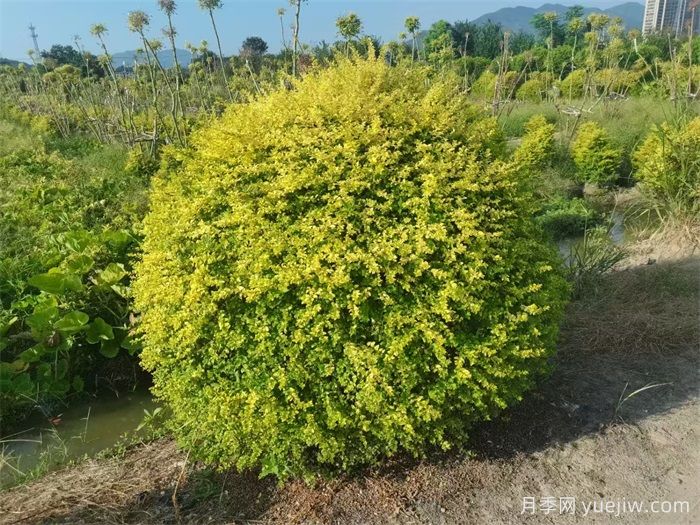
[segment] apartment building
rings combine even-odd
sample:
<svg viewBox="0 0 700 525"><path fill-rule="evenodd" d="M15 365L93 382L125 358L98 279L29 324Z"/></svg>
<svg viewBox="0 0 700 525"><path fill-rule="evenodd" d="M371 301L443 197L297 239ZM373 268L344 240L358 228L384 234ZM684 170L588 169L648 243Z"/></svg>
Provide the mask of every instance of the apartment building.
<svg viewBox="0 0 700 525"><path fill-rule="evenodd" d="M687 32L692 25L694 33L700 33L700 1L696 0L646 0L646 5L643 23L643 34L648 34L666 32L679 36Z"/></svg>

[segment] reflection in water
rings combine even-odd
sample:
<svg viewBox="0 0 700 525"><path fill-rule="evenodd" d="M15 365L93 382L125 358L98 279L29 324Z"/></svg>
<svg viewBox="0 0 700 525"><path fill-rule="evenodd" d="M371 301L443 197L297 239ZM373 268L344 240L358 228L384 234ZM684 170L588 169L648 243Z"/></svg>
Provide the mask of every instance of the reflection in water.
<svg viewBox="0 0 700 525"><path fill-rule="evenodd" d="M39 413L24 422L25 430L5 436L0 439L2 450L0 457L0 485L11 483L18 475L17 470L25 473L36 467L48 455L62 461L79 458L86 455L91 456L114 445L123 434L133 433L143 418L145 409L152 410L155 405L149 392L145 390L138 390L122 395L118 398L104 396L66 408L59 417L53 418L54 424Z"/></svg>
<svg viewBox="0 0 700 525"><path fill-rule="evenodd" d="M607 226L607 232L613 244L619 246L623 244L627 239L627 231L625 218L624 214L617 210L613 210L610 215ZM560 254L567 265L571 264L572 253L575 248L580 246L583 242L585 236L581 236L569 237L559 240L557 244Z"/></svg>

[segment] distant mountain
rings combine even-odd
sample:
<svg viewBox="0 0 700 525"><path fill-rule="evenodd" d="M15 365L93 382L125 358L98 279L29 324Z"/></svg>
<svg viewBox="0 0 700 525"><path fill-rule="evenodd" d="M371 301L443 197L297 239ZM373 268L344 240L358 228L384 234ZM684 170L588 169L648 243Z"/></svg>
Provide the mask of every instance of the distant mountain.
<svg viewBox="0 0 700 525"><path fill-rule="evenodd" d="M532 33L535 29L529 24L534 15L547 12L556 12L563 15L570 7L559 4L545 4L538 8L522 7L504 8L477 18L473 22L479 24L484 24L490 21L501 24L504 28L515 32L522 31ZM586 16L592 13L603 13L613 17L621 17L627 29L641 28L643 20L644 7L641 3L630 2L604 10L596 8L585 8L584 12Z"/></svg>
<svg viewBox="0 0 700 525"><path fill-rule="evenodd" d="M15 67L21 64L27 65L29 65L24 62L8 59L0 57L0 66L4 65L8 65L14 67Z"/></svg>
<svg viewBox="0 0 700 525"><path fill-rule="evenodd" d="M115 68L119 68L123 66L128 68L132 67L136 61L145 63L146 59L143 55L137 58L137 54L135 50L116 53L112 55L112 63ZM175 66L173 54L171 50L163 50L156 53L159 59L164 68L170 68ZM177 56L181 67L187 67L192 60L192 55L189 51L182 49L177 49Z"/></svg>

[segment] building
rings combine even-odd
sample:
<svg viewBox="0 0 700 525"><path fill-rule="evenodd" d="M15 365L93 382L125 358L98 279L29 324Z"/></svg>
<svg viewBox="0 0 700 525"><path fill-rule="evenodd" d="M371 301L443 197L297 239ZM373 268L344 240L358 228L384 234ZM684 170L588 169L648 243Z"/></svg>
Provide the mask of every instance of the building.
<svg viewBox="0 0 700 525"><path fill-rule="evenodd" d="M695 34L700 33L700 2L697 0L646 0L646 4L643 25L643 34L648 34L665 32L680 36L687 33L691 26Z"/></svg>

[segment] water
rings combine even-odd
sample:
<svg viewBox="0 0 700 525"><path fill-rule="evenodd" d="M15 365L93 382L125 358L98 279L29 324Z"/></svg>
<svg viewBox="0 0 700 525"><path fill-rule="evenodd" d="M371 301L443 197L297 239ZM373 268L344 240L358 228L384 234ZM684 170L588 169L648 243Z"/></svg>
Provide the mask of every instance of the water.
<svg viewBox="0 0 700 525"><path fill-rule="evenodd" d="M48 461L53 468L72 459L86 456L92 456L115 445L124 434L134 434L144 417L144 410L152 411L156 406L148 390L139 390L116 397L104 396L67 407L60 416L60 421L54 420L55 425L38 412L23 423L24 430L0 438L2 450L0 457L0 486L5 486L14 482L21 474L32 470L42 463Z"/></svg>
<svg viewBox="0 0 700 525"><path fill-rule="evenodd" d="M623 244L628 239L629 235L626 226L625 215L617 210L613 210L608 220L608 228L607 232L610 239L614 245L619 246ZM558 249L561 256L568 264L572 255L572 251L583 243L584 235L568 237L562 239L557 242Z"/></svg>

